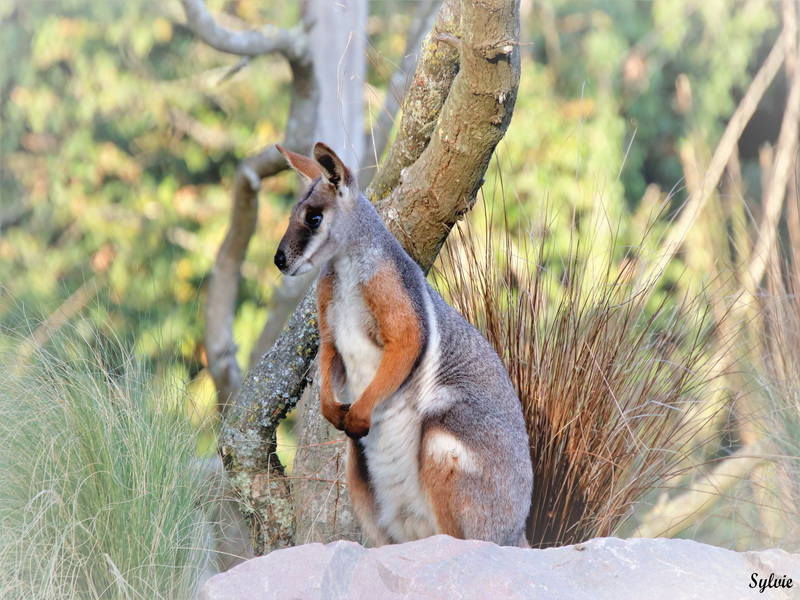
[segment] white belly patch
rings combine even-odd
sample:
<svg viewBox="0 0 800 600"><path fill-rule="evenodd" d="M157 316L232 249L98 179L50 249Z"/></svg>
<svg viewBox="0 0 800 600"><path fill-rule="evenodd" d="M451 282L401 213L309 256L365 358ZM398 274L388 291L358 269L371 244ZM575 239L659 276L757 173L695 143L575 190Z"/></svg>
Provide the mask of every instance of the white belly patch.
<svg viewBox="0 0 800 600"><path fill-rule="evenodd" d="M376 498L379 525L397 542L405 542L430 536L436 533L435 521L425 493L420 483L418 462L421 427L419 412L414 408L414 399L394 396L378 406L374 412L369 434L360 440L365 452L372 488Z"/></svg>

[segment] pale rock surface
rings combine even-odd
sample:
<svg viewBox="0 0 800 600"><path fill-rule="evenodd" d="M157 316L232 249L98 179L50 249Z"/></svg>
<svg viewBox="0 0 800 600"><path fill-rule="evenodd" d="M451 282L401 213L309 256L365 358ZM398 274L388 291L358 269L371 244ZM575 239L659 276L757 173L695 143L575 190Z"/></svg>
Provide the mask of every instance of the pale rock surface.
<svg viewBox="0 0 800 600"><path fill-rule="evenodd" d="M738 553L687 540L598 538L580 545L546 550L503 548L487 542L457 540L441 535L415 542L367 550L356 543L340 541L326 545L311 544L278 551L244 563L209 580L202 589L200 600L339 600L424 600L492 600L515 599L580 600L630 599L635 600L729 600L759 598L766 600L800 599L800 555L777 550ZM753 572L762 577L792 577L793 588L767 589L762 593L749 587Z"/></svg>

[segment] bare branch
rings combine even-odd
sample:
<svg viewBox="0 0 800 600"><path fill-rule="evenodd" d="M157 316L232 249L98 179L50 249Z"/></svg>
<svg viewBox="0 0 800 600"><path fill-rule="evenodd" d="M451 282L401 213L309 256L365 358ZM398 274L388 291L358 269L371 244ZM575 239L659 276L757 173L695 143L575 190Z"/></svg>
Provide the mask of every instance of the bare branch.
<svg viewBox="0 0 800 600"><path fill-rule="evenodd" d="M245 56L240 59L237 64L227 70L222 77L218 80L218 85L220 85L231 78L247 66L253 58L249 56Z"/></svg>
<svg viewBox="0 0 800 600"><path fill-rule="evenodd" d="M763 218L760 225L755 249L751 255L751 259L745 274L744 288L752 295L758 288L778 239L778 225L783 209L788 184L793 172L798 172L798 140L800 136L800 77L795 70L790 85L790 89L772 165L769 174L769 180L763 183L766 190L763 208ZM796 50L792 49L792 62L796 61ZM792 27L795 35L797 27ZM791 40L796 44L796 39Z"/></svg>
<svg viewBox="0 0 800 600"><path fill-rule="evenodd" d="M238 167L233 180L233 204L229 229L217 256L209 285L206 313L206 346L209 368L217 390L220 413L241 388L241 371L236 359L236 345L233 339L233 325L240 272L248 246L257 222L258 206L257 194L261 180L286 169L285 159L273 146L243 161ZM318 92L311 64L307 58L289 62L293 72L290 113L287 123L284 145L295 151L305 153L310 149L317 116Z"/></svg>
<svg viewBox="0 0 800 600"><path fill-rule="evenodd" d="M441 34L455 35L461 28L461 3L455 0L445 0L432 29L422 44L417 68L404 101L403 115L396 138L383 165L366 190L365 195L374 202L384 199L399 182L401 170L415 163L427 146L434 131L443 106L459 68L459 55L455 48L437 40Z"/></svg>
<svg viewBox="0 0 800 600"><path fill-rule="evenodd" d="M386 198L377 204L388 227L410 254L426 271L430 268L452 227L474 204L494 149L502 138L510 122L518 91L520 68L518 3L498 0L477 3L467 2L463 4L460 22L460 70L454 80L441 112L435 133L416 162L398 173L398 183ZM447 44L429 39L428 44L437 43L439 53L455 51ZM379 198L381 189L373 186ZM381 186L386 183L380 174ZM403 143L402 138L392 149Z"/></svg>
<svg viewBox="0 0 800 600"><path fill-rule="evenodd" d="M798 39L798 10L800 10L800 4L795 0L783 0L782 5L782 20L784 24L785 34L784 38L786 50L786 56L785 67L787 79L791 79L794 75L800 52L800 39Z"/></svg>
<svg viewBox="0 0 800 600"><path fill-rule="evenodd" d="M194 34L210 46L220 51L241 56L255 56L279 52L291 60L299 60L308 54L307 40L302 28L287 30L272 26L266 26L259 30L236 31L222 27L209 12L203 0L181 0L187 19L187 25Z"/></svg>

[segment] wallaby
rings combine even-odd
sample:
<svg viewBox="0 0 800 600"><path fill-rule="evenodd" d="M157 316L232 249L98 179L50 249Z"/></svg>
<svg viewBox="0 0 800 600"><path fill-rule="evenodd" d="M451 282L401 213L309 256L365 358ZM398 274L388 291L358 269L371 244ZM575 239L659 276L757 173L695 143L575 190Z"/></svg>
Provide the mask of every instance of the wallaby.
<svg viewBox="0 0 800 600"><path fill-rule="evenodd" d="M275 264L285 275L300 275L321 264L317 290L320 337L321 410L326 419L349 436L346 478L352 505L365 533L373 545L407 542L437 534L491 541L501 545L526 546L525 523L530 507L533 480L529 440L519 400L501 360L483 336L429 286L423 273L384 225L376 209L357 188L355 176L325 143L315 144L314 160L277 147L304 181L306 188L291 215L289 225L275 255Z"/></svg>

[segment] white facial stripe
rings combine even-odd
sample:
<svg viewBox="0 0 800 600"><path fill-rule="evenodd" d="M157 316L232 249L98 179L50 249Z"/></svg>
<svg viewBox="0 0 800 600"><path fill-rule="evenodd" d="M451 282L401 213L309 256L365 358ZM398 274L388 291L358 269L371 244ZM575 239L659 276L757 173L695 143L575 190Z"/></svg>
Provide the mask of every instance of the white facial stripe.
<svg viewBox="0 0 800 600"><path fill-rule="evenodd" d="M314 265L312 261L315 255L327 242L329 238L329 223L326 217L328 215L324 215L321 225L316 231L312 238L305 248L298 262L299 264L303 264L307 263L313 267Z"/></svg>
<svg viewBox="0 0 800 600"><path fill-rule="evenodd" d="M303 262L296 267L291 273L287 273L288 276L293 277L297 276L302 275L310 271L313 267L312 263L307 262Z"/></svg>

